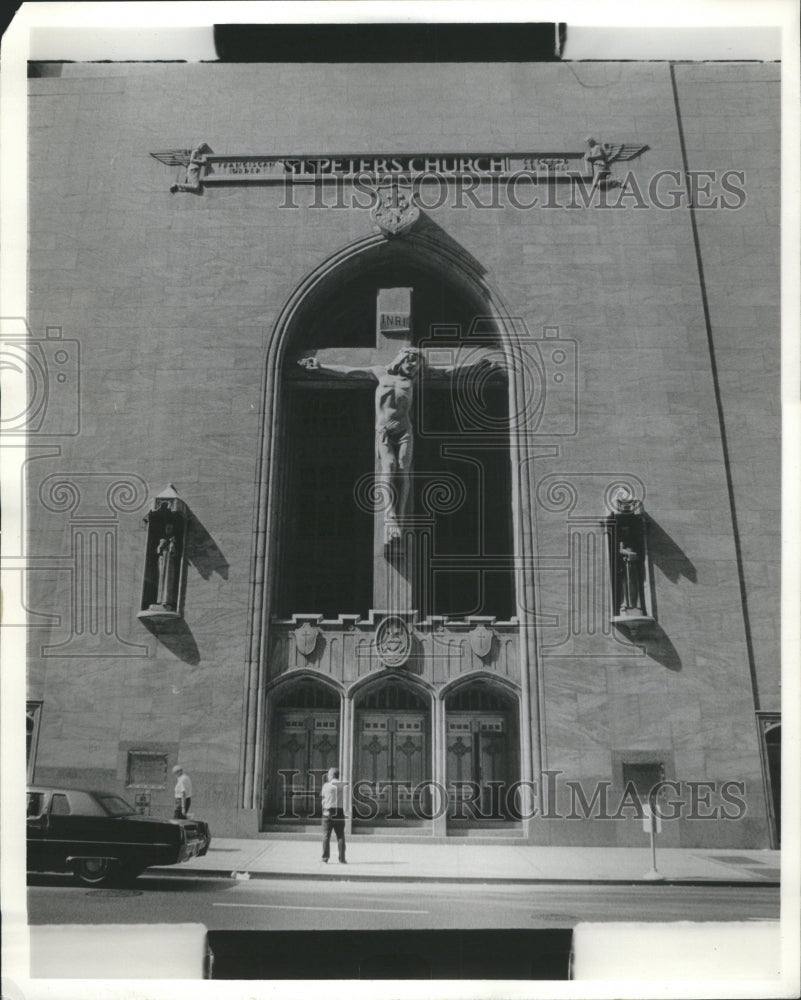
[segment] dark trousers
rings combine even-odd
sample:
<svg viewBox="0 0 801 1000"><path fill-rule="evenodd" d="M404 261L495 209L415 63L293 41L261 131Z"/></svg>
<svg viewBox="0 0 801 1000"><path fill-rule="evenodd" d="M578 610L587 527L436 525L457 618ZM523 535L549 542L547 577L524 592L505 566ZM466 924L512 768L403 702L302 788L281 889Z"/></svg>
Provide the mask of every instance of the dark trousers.
<svg viewBox="0 0 801 1000"><path fill-rule="evenodd" d="M174 818L180 819L185 818L189 811L191 803L191 797L187 797L186 802L186 813L182 809L182 800L176 797L175 801Z"/></svg>
<svg viewBox="0 0 801 1000"><path fill-rule="evenodd" d="M330 853L330 838L333 830L337 840L339 862L345 862L345 818L343 809L330 810L329 815L323 815L322 859L328 860Z"/></svg>

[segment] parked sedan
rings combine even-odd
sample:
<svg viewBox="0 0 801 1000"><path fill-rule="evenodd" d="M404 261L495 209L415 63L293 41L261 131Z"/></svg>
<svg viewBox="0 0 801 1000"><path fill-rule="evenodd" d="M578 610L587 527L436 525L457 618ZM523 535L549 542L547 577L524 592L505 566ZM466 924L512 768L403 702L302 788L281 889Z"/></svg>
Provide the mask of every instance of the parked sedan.
<svg viewBox="0 0 801 1000"><path fill-rule="evenodd" d="M132 805L115 793L78 789L33 786L27 790L27 867L29 871L72 871L79 882L94 886L137 876L147 867L177 864L206 853L211 841L208 825L200 820L159 819L140 815Z"/></svg>

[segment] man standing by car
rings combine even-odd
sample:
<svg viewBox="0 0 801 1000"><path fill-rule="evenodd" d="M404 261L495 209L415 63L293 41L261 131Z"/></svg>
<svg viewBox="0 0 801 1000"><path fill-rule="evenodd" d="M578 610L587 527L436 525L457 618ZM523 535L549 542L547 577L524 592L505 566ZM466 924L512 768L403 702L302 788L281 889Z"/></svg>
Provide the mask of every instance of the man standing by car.
<svg viewBox="0 0 801 1000"><path fill-rule="evenodd" d="M331 832L335 833L337 840L339 862L345 865L345 815L344 808L345 784L340 779L339 769L331 767L328 772L327 779L322 788L321 794L323 821L323 831L322 862L329 862Z"/></svg>
<svg viewBox="0 0 801 1000"><path fill-rule="evenodd" d="M172 770L177 779L174 793L175 797L175 801L174 818L181 819L186 819L191 805L192 791L192 785L190 777L184 771L181 765L175 765Z"/></svg>

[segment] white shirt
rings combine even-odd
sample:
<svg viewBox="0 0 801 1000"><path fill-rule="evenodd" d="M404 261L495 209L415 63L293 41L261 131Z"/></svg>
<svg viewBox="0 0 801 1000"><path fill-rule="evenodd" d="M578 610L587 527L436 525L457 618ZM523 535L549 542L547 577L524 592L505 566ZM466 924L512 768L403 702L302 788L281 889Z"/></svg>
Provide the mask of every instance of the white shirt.
<svg viewBox="0 0 801 1000"><path fill-rule="evenodd" d="M180 798L184 797L191 798L192 794L192 785L191 780L186 773L182 773L177 780L175 788L175 797Z"/></svg>
<svg viewBox="0 0 801 1000"><path fill-rule="evenodd" d="M333 779L325 783L322 788L321 793L322 806L323 810L338 809L344 809L344 791L345 783L339 779Z"/></svg>

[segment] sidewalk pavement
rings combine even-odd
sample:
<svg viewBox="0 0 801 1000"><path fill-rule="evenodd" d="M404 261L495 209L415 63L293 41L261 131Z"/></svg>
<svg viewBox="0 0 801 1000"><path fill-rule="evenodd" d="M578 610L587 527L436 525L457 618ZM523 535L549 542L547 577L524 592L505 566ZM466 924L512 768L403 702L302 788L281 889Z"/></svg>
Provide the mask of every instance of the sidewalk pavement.
<svg viewBox="0 0 801 1000"><path fill-rule="evenodd" d="M294 838L277 836L252 840L214 839L206 855L175 866L149 870L163 874L200 877L264 878L433 881L438 882L592 883L651 884L644 876L651 868L651 848L605 848L493 845L405 843L358 836L348 838L346 866L337 863L335 842L329 864L321 862L319 840L308 836ZM657 869L665 882L707 885L778 885L780 851L762 850L671 848L657 849Z"/></svg>

